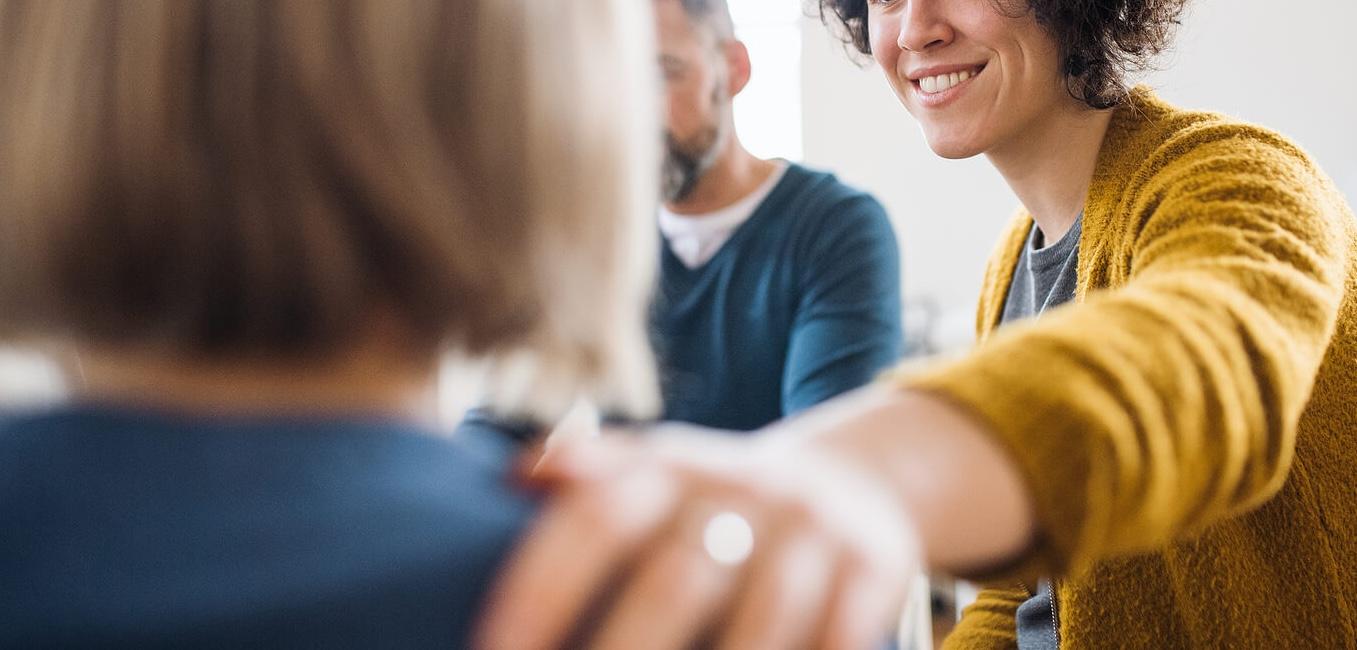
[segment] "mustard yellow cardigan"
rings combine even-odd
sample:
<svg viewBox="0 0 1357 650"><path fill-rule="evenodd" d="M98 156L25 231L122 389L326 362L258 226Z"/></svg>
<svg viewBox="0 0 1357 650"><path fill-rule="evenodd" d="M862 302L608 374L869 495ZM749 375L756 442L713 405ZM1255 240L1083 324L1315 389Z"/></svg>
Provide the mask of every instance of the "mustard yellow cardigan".
<svg viewBox="0 0 1357 650"><path fill-rule="evenodd" d="M1037 575L1055 576L1061 648L1355 648L1357 640L1357 222L1331 182L1300 149L1275 133L1216 114L1178 110L1139 88L1113 116L1086 202L1075 301L1032 322L995 330L1016 261L1032 221L1025 213L1012 223L988 267L979 307L979 346L961 359L896 378L909 386L939 393L983 418L1016 460L1034 497L1041 536L1026 560L969 608L945 647L957 649L1015 647L1015 612Z"/></svg>

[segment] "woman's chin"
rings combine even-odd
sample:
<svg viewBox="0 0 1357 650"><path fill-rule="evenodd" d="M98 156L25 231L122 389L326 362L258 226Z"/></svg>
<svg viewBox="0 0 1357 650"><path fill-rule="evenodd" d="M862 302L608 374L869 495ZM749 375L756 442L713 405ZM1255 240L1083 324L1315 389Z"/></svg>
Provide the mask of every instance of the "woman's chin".
<svg viewBox="0 0 1357 650"><path fill-rule="evenodd" d="M938 156L945 159L956 160L969 158L983 153L983 149L967 139L958 139L941 137L937 138L928 137L928 144L931 150Z"/></svg>
<svg viewBox="0 0 1357 650"><path fill-rule="evenodd" d="M987 139L970 124L944 124L936 122L921 124L921 131L930 149L939 157L955 160L969 158L984 153Z"/></svg>

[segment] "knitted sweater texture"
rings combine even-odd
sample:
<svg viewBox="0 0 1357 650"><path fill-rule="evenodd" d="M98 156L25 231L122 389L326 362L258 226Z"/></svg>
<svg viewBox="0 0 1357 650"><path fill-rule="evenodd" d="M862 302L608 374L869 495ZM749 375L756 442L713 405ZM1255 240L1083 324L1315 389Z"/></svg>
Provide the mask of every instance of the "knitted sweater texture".
<svg viewBox="0 0 1357 650"><path fill-rule="evenodd" d="M994 577L946 643L953 649L1014 647L1014 614L1036 576L1054 576L1061 648L1357 648L1357 256L1357 221L1333 184L1299 148L1275 133L1216 114L1175 109L1140 87L1115 114L1102 147L1085 206L1076 300L1032 322L995 330L1031 217L1019 213L990 261L978 309L979 345L963 357L919 371L898 371L893 380L949 398L988 424L1017 463L1033 496L1040 537L1016 568Z"/></svg>

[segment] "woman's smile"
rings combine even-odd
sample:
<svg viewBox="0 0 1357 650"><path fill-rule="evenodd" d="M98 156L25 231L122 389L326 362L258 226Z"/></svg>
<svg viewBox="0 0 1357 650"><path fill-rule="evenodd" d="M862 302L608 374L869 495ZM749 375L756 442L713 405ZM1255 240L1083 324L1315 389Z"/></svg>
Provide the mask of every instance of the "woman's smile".
<svg viewBox="0 0 1357 650"><path fill-rule="evenodd" d="M917 69L907 74L915 101L925 108L940 108L952 102L969 88L971 82L985 70L986 65L982 63L938 66Z"/></svg>

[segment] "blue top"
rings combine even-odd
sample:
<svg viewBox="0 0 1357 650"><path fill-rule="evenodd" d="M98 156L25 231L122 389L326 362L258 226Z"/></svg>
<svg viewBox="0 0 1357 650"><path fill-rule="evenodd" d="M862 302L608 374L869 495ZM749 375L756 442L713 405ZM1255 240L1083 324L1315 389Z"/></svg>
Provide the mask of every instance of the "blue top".
<svg viewBox="0 0 1357 650"><path fill-rule="evenodd" d="M465 648L478 609L497 568L532 513L532 502L505 486L510 457L502 442L438 439L403 423L383 420L211 419L94 408L75 408L0 420L0 647L109 646Z"/></svg>
<svg viewBox="0 0 1357 650"><path fill-rule="evenodd" d="M653 340L660 363L665 419L730 430L753 430L872 381L877 374L898 361L902 348L899 252L892 227L882 206L871 196L842 184L832 175L792 164L765 200L706 265L689 270L664 243L659 286L652 317Z"/></svg>
<svg viewBox="0 0 1357 650"><path fill-rule="evenodd" d="M899 252L893 230L883 207L871 196L842 184L832 175L792 164L762 203L707 263L693 270L685 266L662 240L659 286L652 309L651 336L659 361L665 420L739 431L753 430L872 381L877 374L897 362L902 352ZM474 409L459 427L461 431L495 431L519 440L535 438L543 427Z"/></svg>

